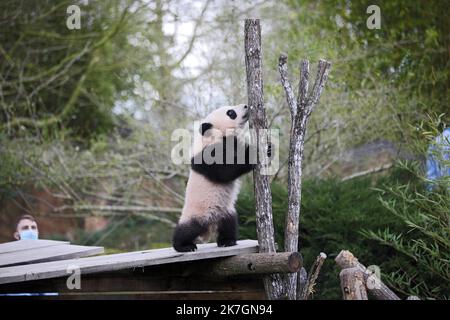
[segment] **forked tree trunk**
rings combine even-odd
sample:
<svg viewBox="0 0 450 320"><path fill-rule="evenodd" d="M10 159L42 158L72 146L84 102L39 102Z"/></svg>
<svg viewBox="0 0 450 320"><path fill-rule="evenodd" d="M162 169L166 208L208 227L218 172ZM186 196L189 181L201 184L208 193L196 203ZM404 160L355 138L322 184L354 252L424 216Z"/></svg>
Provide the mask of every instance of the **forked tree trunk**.
<svg viewBox="0 0 450 320"><path fill-rule="evenodd" d="M327 79L331 64L330 62L323 60L319 61L316 78L311 92L308 92L309 82L309 60L302 60L300 67L300 80L297 99L296 98L287 74L287 55L281 54L279 60L279 69L282 85L285 91L286 96L291 115L291 127L290 146L288 162L288 212L286 216L285 227L285 252L298 252L299 223L301 200L302 164L304 152L304 144L308 119L319 100ZM290 300L294 300L298 297L308 297L303 294L297 295L297 280L298 274L288 274L285 279L286 292Z"/></svg>

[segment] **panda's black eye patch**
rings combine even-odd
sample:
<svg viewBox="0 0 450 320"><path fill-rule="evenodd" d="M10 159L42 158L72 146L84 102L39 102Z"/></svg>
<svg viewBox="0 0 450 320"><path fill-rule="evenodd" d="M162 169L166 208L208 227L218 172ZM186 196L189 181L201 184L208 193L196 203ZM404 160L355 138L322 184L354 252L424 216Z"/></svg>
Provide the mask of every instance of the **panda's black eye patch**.
<svg viewBox="0 0 450 320"><path fill-rule="evenodd" d="M206 132L214 126L210 123L202 123L200 127L200 132L202 136L205 135Z"/></svg>
<svg viewBox="0 0 450 320"><path fill-rule="evenodd" d="M233 120L237 118L237 115L235 111L231 109L229 110L228 110L226 114L232 119L233 119Z"/></svg>

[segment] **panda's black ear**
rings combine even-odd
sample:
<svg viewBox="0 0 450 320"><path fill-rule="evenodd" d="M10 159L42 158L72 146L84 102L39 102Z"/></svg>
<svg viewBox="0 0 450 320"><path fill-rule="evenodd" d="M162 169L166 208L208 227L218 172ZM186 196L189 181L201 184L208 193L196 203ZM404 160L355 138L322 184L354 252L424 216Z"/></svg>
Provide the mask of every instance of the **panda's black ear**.
<svg viewBox="0 0 450 320"><path fill-rule="evenodd" d="M202 123L200 127L200 132L202 136L204 135L206 131L212 128L214 126L210 123L207 122L203 123Z"/></svg>

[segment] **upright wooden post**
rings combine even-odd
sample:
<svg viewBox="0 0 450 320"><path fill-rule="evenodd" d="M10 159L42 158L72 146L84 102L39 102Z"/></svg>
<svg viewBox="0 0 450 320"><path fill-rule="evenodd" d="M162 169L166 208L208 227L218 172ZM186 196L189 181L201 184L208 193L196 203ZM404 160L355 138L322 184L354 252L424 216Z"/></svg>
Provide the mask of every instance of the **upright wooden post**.
<svg viewBox="0 0 450 320"><path fill-rule="evenodd" d="M269 141L269 138L264 130L267 129L267 121L264 106L263 90L262 67L261 36L261 29L259 19L245 19L245 56L247 80L248 104L250 111L250 119L249 117L250 129L256 130L256 144L259 148L262 145L261 140ZM253 173L254 183L254 189L256 208L256 216L257 234L260 252L276 252L275 246L273 221L272 212L272 198L269 177L266 175L262 175L260 157L258 157L258 163ZM264 285L268 299L278 299L282 298L284 294L283 285L280 275L275 274L264 277Z"/></svg>

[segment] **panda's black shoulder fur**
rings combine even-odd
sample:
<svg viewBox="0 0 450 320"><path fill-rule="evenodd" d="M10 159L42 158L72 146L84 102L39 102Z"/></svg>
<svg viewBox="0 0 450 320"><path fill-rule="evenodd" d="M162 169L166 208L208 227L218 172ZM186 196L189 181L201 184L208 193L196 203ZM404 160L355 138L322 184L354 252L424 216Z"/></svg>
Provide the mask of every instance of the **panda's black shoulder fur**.
<svg viewBox="0 0 450 320"><path fill-rule="evenodd" d="M242 144L236 136L228 136L223 138L221 142L207 146L199 153L191 158L191 169L204 176L212 182L224 184L232 182L241 176L253 170L256 161L251 161L251 154L249 144ZM243 163L238 163L238 153L245 149L245 158ZM227 156L227 145L230 146L232 143L233 147L229 149L234 153ZM217 161L205 161L205 155L207 159L212 158L219 160ZM216 156L215 152L222 152L222 154ZM228 139L232 139L235 141L228 141Z"/></svg>

